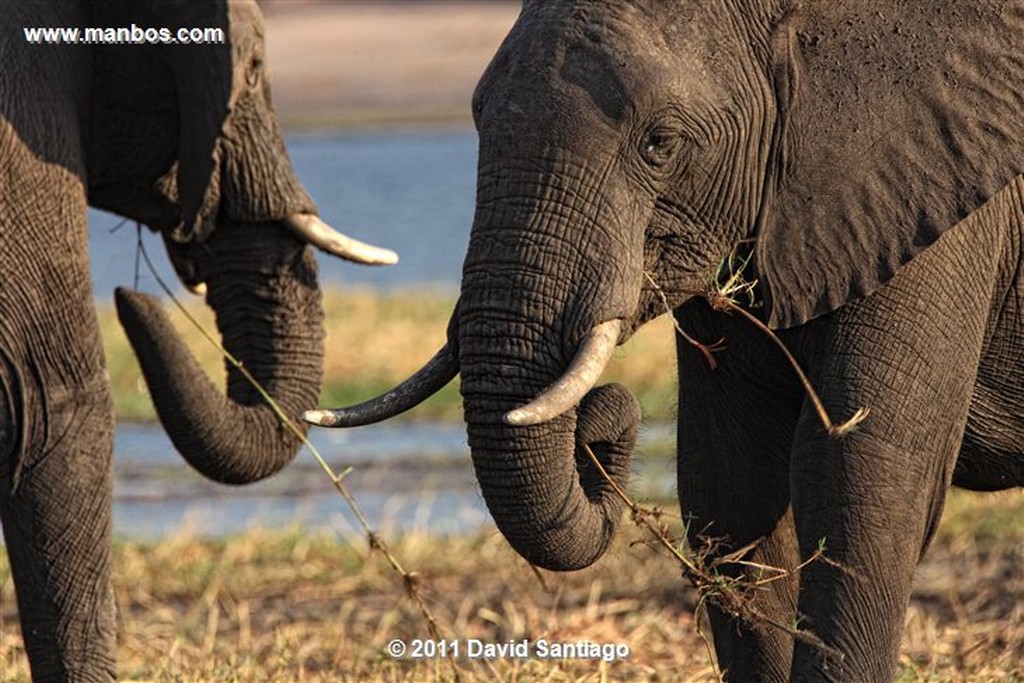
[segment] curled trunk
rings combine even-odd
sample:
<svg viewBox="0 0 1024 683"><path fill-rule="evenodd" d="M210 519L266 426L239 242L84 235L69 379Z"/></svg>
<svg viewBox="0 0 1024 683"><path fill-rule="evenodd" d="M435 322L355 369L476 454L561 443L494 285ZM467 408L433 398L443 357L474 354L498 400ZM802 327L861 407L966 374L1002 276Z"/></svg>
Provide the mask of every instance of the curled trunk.
<svg viewBox="0 0 1024 683"><path fill-rule="evenodd" d="M593 464L584 447L589 445L613 480L624 488L641 415L636 400L616 384L590 389L621 337L624 321L636 310L643 242L629 234L624 239L615 229L631 217L612 202L619 189L606 183L600 168L566 155L547 156L549 147L521 150L522 136L510 147L481 137L477 208L463 272L457 338L462 395L472 457L481 492L499 529L518 553L536 565L553 570L576 570L594 563L610 545L621 516L623 502ZM506 161L533 151L528 161Z"/></svg>
<svg viewBox="0 0 1024 683"><path fill-rule="evenodd" d="M323 312L312 252L275 224L246 224L222 229L206 244L200 246L200 263L208 289L207 302L214 309L224 348L240 361L294 423L302 424L298 417L316 404L322 381L323 347ZM285 426L271 407L235 366L227 364L227 396L218 392L172 327L158 299L120 288L116 293L118 315L137 356L160 419L178 451L197 470L212 480L233 484L253 483L278 471L294 458L301 441Z"/></svg>
<svg viewBox="0 0 1024 683"><path fill-rule="evenodd" d="M621 517L623 502L593 464L583 445L588 445L612 479L622 488L626 485L641 414L633 396L619 385L605 385L591 390L577 408L543 425L516 427L502 423L498 412L486 408L488 401L466 394L466 405L469 439L475 471L485 500L501 532L518 553L537 566L556 571L577 570L591 565L609 548Z"/></svg>
<svg viewBox="0 0 1024 683"><path fill-rule="evenodd" d="M459 365L470 449L477 479L488 507L499 529L517 552L537 566L558 571L581 569L595 562L609 547L621 517L622 501L594 465L584 446L589 446L612 479L622 488L626 485L640 417L639 406L631 394L618 384L591 388L575 406L558 406L554 419L540 422L508 420L510 411L543 403L550 389L563 384L596 331L619 326L597 325L586 317L570 330L556 309L533 299L530 292L493 275L494 267L473 264L463 284L458 331ZM551 320L537 320L537 311L550 311ZM523 298L506 296L510 290L522 294Z"/></svg>

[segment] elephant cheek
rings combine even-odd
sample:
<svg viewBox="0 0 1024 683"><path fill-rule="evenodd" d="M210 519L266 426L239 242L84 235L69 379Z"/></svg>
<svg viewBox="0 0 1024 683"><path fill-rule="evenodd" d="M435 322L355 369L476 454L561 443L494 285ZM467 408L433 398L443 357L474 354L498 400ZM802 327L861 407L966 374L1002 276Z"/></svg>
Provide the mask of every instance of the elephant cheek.
<svg viewBox="0 0 1024 683"><path fill-rule="evenodd" d="M286 150L280 128L271 110L265 105L254 102L252 98L246 98L239 103L221 145L221 210L223 217L242 222L280 221L292 215L301 213L316 214L318 208L299 180Z"/></svg>

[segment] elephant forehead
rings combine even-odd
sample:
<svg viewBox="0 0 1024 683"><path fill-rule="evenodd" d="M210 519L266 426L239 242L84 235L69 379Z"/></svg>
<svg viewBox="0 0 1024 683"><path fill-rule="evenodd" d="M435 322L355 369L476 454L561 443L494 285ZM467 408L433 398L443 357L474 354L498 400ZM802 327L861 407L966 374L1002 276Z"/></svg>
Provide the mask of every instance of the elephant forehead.
<svg viewBox="0 0 1024 683"><path fill-rule="evenodd" d="M586 35L568 42L560 54L560 63L558 67L558 77L565 83L580 89L582 95L592 102L608 120L618 123L626 118L630 100L630 89L627 83L630 75L622 69L622 60L604 45L590 40Z"/></svg>
<svg viewBox="0 0 1024 683"><path fill-rule="evenodd" d="M707 22L718 21L711 10L689 9L690 3L664 3L584 2L578 3L536 3L525 10L484 80L491 80L490 91L500 90L514 97L516 109L525 110L524 102L536 102L538 111L579 110L581 105L597 108L605 122L613 127L630 118L666 104L721 103L731 100L729 73L739 74L749 60L748 40L728 35L725 29L710 31Z"/></svg>

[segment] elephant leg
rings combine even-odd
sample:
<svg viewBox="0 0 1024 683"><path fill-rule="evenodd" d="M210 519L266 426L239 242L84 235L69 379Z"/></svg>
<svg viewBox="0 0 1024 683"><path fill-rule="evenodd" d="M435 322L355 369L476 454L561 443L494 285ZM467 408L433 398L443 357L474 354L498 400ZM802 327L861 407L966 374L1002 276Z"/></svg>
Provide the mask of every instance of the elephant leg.
<svg viewBox="0 0 1024 683"><path fill-rule="evenodd" d="M800 577L799 626L823 642L824 648L797 642L794 653L793 680L891 681L898 653L914 573L940 519L969 405L970 389L968 378L958 377L960 385L943 388L939 375L953 365L935 358L935 381L903 378L907 391L853 393L842 400L826 387L820 394L830 415L848 415L861 404L871 407L871 416L853 433L840 438L825 436L817 416L808 408L798 425L793 458L792 503L801 553L805 558L824 545L824 557L804 567ZM839 359L828 371L841 372Z"/></svg>
<svg viewBox="0 0 1024 683"><path fill-rule="evenodd" d="M40 188L58 199L44 198L49 215L62 219L62 230L50 242L30 244L25 252L25 239L0 222L0 268L7 275L0 289L0 520L15 586L24 641L34 680L111 680L115 675L115 610L111 580L111 515L113 410L86 264L85 204L83 195L59 195L50 184ZM14 226L31 223L26 217Z"/></svg>
<svg viewBox="0 0 1024 683"><path fill-rule="evenodd" d="M984 342L988 306L997 294L994 259L954 259L956 234L913 263L879 292L834 314L817 326L820 361L812 374L827 412L841 421L863 406L870 408L870 415L854 432L838 438L826 435L811 408L804 410L797 428L792 459L792 505L801 551L805 557L824 542L825 558L802 569L799 605L800 627L812 632L841 656L798 642L794 654L794 680L888 681L893 676L914 572L938 524L964 432Z"/></svg>
<svg viewBox="0 0 1024 683"><path fill-rule="evenodd" d="M811 374L827 412L841 421L863 406L872 409L869 417L853 432L837 439L826 434L809 408L804 410L797 427L791 463L791 496L801 553L807 556L824 540L825 559L804 567L800 578L799 622L842 656L836 657L800 641L794 651L793 680L889 681L893 676L914 572L938 525L980 375L979 368L1002 302L1006 300L1018 267L1021 226L1019 188L1005 191L944 236L877 292L807 326L808 343L817 350Z"/></svg>
<svg viewBox="0 0 1024 683"><path fill-rule="evenodd" d="M725 349L714 354L717 368L711 371L702 355L682 339L677 342L680 379L678 491L691 546L698 550L710 540L723 543L714 550L712 558L755 543L743 560L784 570L788 573L761 586L749 606L777 624L792 624L796 608L796 577L790 572L800 562L792 518L789 508L788 462L793 432L801 406L801 393L789 368L769 340L740 318L712 312L702 300L682 306L676 313L683 330L708 343L724 338ZM710 604L708 609L718 663L727 681L787 681L790 673L792 637L764 619L735 618ZM718 571L755 578L757 572L748 565L725 565Z"/></svg>
<svg viewBox="0 0 1024 683"><path fill-rule="evenodd" d="M1000 490L1024 485L1024 321L1024 262L1020 262L1014 285L1004 300L998 315L990 325L991 333L987 337L975 387L964 438L957 461L953 479L955 485L974 490Z"/></svg>
<svg viewBox="0 0 1024 683"><path fill-rule="evenodd" d="M115 626L111 571L111 454L112 450L111 405L105 376L78 387L46 387L47 397L42 399L32 372L13 371L9 364L3 375L6 396L0 403L7 415L3 451L3 468L0 477L0 518L17 594L22 632L34 680L111 680L115 675ZM26 410L34 404L39 410Z"/></svg>

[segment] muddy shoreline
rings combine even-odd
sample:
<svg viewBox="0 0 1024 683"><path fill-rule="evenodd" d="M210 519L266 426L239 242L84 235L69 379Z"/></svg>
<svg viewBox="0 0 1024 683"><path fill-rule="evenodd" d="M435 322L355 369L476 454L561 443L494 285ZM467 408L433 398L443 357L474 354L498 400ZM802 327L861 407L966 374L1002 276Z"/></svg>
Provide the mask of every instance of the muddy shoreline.
<svg viewBox="0 0 1024 683"><path fill-rule="evenodd" d="M280 1L263 4L266 26L267 58L275 105L283 125L289 130L394 126L470 125L470 97L477 81L519 13L520 2L419 2L407 3L355 2L292 2Z"/></svg>

